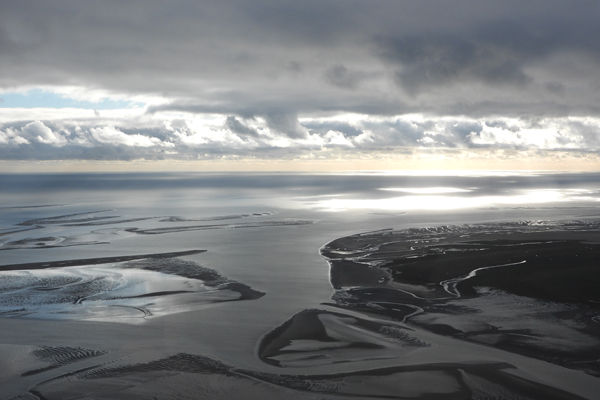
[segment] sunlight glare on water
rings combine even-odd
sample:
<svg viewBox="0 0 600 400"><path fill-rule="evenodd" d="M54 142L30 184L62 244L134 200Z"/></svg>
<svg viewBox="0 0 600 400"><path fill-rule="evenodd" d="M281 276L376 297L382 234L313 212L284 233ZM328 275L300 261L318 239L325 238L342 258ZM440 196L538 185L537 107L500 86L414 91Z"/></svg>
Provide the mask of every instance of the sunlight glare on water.
<svg viewBox="0 0 600 400"><path fill-rule="evenodd" d="M448 187L430 187L428 188L380 188L381 191L401 192L415 194L435 194L452 193L471 192L473 189L464 189Z"/></svg>
<svg viewBox="0 0 600 400"><path fill-rule="evenodd" d="M338 198L323 200L318 203L318 208L328 211L340 211L352 209L406 210L445 210L487 207L502 205L522 206L529 204L541 204L557 202L568 202L577 200L582 192L578 190L565 190L551 189L525 190L518 194L503 196L477 196L473 197L432 195L436 193L470 192L465 190L450 188L438 188L406 189L394 188L387 190L411 193L421 193L425 195L416 195L379 199L342 199Z"/></svg>

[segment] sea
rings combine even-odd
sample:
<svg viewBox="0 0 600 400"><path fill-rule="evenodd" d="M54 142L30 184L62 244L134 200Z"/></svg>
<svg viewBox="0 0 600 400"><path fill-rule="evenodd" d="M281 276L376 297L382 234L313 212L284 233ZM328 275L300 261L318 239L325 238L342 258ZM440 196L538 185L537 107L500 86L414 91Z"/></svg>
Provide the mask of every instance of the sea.
<svg viewBox="0 0 600 400"><path fill-rule="evenodd" d="M481 265L453 274L454 263L444 265L450 275L442 282L401 281L408 270L392 274L385 263L433 255L434 251L463 251L464 244L497 240L499 232L514 245L559 241L563 232L577 232L572 240L594 244L600 215L600 173L543 171L365 171L314 173L216 173L194 172L0 174L0 399L274 398L565 399L591 398L600 391L598 355L585 349L599 347L600 312L594 305L522 294L498 287L476 287L466 303L457 303L458 291L448 292L448 279L470 279L468 271L525 262L519 259ZM342 285L332 281L332 269L347 266L347 278ZM390 242L413 243L384 256L382 244ZM511 318L496 313L514 306L518 309ZM547 333L559 325L566 328L559 338ZM387 291L370 300L364 300L378 289ZM545 349L564 346L561 355ZM550 307L552 315L532 314ZM472 315L494 315L479 322ZM422 295L435 286L437 295ZM514 323L536 320L535 326ZM559 322L543 325L551 316ZM479 311L466 318L466 309ZM600 255L594 247L588 258Z"/></svg>

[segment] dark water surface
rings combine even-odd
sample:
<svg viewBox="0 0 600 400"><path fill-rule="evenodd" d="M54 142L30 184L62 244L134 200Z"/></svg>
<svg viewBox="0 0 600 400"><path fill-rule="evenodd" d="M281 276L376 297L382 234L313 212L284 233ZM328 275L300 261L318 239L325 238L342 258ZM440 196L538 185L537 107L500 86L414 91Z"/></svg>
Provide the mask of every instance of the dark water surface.
<svg viewBox="0 0 600 400"><path fill-rule="evenodd" d="M236 399L334 399L595 399L600 391L600 283L597 272L600 249L600 174L520 173L487 172L451 175L373 173L355 174L202 174L198 173L122 174L0 175L0 399Z"/></svg>

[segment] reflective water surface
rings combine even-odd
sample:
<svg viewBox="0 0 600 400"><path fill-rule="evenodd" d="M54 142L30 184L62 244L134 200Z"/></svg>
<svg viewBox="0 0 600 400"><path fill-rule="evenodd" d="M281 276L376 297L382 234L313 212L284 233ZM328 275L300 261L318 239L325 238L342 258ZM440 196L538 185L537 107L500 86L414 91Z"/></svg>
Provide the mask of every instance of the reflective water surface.
<svg viewBox="0 0 600 400"><path fill-rule="evenodd" d="M600 249L600 174L522 173L392 174L375 172L356 174L110 174L0 175L0 399L42 399L245 398L536 399L593 399L599 391L600 302L596 267Z"/></svg>

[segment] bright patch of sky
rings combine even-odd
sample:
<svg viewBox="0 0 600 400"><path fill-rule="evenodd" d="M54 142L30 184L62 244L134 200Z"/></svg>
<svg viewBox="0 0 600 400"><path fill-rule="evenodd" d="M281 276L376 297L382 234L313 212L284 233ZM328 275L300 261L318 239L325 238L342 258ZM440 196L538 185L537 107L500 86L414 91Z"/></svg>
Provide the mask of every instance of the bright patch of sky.
<svg viewBox="0 0 600 400"><path fill-rule="evenodd" d="M75 108L84 109L107 110L120 109L137 108L144 105L138 102L119 99L112 99L108 97L103 97L93 101L76 98L60 93L42 89L31 89L26 91L8 92L0 93L0 107L5 108Z"/></svg>

